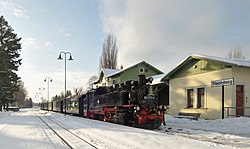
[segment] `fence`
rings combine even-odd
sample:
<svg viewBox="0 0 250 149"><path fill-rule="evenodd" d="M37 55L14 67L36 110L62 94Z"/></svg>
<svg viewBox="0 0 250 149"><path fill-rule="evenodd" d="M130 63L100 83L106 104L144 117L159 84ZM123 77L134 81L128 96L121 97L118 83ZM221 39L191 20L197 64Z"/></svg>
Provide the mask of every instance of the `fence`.
<svg viewBox="0 0 250 149"><path fill-rule="evenodd" d="M226 116L224 116L228 118L229 117L240 117L238 116L250 117L250 107L224 107L226 111ZM241 115L237 115L236 112L238 110L242 110Z"/></svg>

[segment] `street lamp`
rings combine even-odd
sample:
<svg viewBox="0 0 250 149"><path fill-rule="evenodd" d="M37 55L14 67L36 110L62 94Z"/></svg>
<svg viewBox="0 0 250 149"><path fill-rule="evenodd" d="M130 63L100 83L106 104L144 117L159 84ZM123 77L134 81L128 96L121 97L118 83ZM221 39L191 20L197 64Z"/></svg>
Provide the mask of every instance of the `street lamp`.
<svg viewBox="0 0 250 149"><path fill-rule="evenodd" d="M45 90L45 88L44 87L40 87L39 90L41 90L41 100L43 103L43 90Z"/></svg>
<svg viewBox="0 0 250 149"><path fill-rule="evenodd" d="M44 80L45 83L47 80L47 99L49 103L49 82L53 82L52 81L51 77L46 77Z"/></svg>
<svg viewBox="0 0 250 149"><path fill-rule="evenodd" d="M65 105L64 109L65 117L66 115L66 55L69 54L69 56L70 56L68 60L73 60L73 59L70 52L62 52L64 51L60 52L58 59L59 60L63 60L62 56L60 55L64 54L65 56L64 61L65 59L65 90L64 94L65 98L64 96L64 103L65 101L64 105Z"/></svg>
<svg viewBox="0 0 250 149"><path fill-rule="evenodd" d="M39 97L40 99L39 94L40 94L42 93L38 92L37 92L35 96L38 101L38 110L39 108Z"/></svg>
<svg viewBox="0 0 250 149"><path fill-rule="evenodd" d="M43 90L45 90L45 88L44 87L40 87L39 90L41 90L41 95L42 95L41 99L43 99Z"/></svg>

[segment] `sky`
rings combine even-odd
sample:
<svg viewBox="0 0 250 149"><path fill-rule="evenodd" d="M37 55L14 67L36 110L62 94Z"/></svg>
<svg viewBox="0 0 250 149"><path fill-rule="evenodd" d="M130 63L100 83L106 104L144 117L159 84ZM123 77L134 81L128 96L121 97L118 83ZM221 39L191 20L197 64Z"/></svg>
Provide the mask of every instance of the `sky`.
<svg viewBox="0 0 250 149"><path fill-rule="evenodd" d="M223 0L219 1L215 0L190 0L188 1L182 0L85 0L52 0L0 0L0 16L2 14L20 38L21 36L22 50L21 52L22 64L19 69L18 74L21 78L29 93L29 97L34 98L37 92L41 96L47 97L47 83L43 81L47 77L51 77L53 82L49 84L50 97L60 94L64 89L64 61L56 60L61 51L72 53L73 61L66 61L67 67L67 90L78 87L82 87L86 88L86 84L89 78L94 75L98 75L99 61L101 55L103 42L107 34L111 33L116 36L118 48L118 66L122 65L125 68L144 60L162 71L166 73L171 70L184 59L191 54L199 54L222 57L227 57L230 50L240 47L247 60L250 59L250 1L246 0L237 1L235 0ZM44 88L43 93L39 88ZM66 55L68 60L70 55Z"/></svg>

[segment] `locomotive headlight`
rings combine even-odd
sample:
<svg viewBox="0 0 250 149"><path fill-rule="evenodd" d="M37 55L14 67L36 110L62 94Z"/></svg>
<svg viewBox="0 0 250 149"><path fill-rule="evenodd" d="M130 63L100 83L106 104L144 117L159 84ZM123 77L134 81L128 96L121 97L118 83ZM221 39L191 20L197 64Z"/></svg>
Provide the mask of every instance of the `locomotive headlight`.
<svg viewBox="0 0 250 149"><path fill-rule="evenodd" d="M147 79L148 83L152 83L153 81L153 79L154 78L150 77Z"/></svg>
<svg viewBox="0 0 250 149"><path fill-rule="evenodd" d="M167 110L167 106L161 106L161 110L166 111Z"/></svg>

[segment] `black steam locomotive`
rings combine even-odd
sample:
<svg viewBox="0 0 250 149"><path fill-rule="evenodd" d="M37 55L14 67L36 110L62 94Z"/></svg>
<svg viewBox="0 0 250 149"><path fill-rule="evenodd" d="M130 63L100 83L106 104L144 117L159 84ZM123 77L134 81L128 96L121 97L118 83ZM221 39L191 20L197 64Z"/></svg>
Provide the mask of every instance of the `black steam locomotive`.
<svg viewBox="0 0 250 149"><path fill-rule="evenodd" d="M166 106L160 105L158 95L158 90L153 88L150 84L152 82L152 78L145 79L145 75L139 75L139 81L126 81L126 82L114 87L100 87L96 89L92 89L82 96L71 98L66 99L66 110L65 107L64 100L59 101L55 101L52 103L46 103L42 104L42 109L45 109L60 112L65 112L71 114L82 116L88 118L111 122L130 126L149 129L155 129L159 127L164 122L164 111L166 110Z"/></svg>

